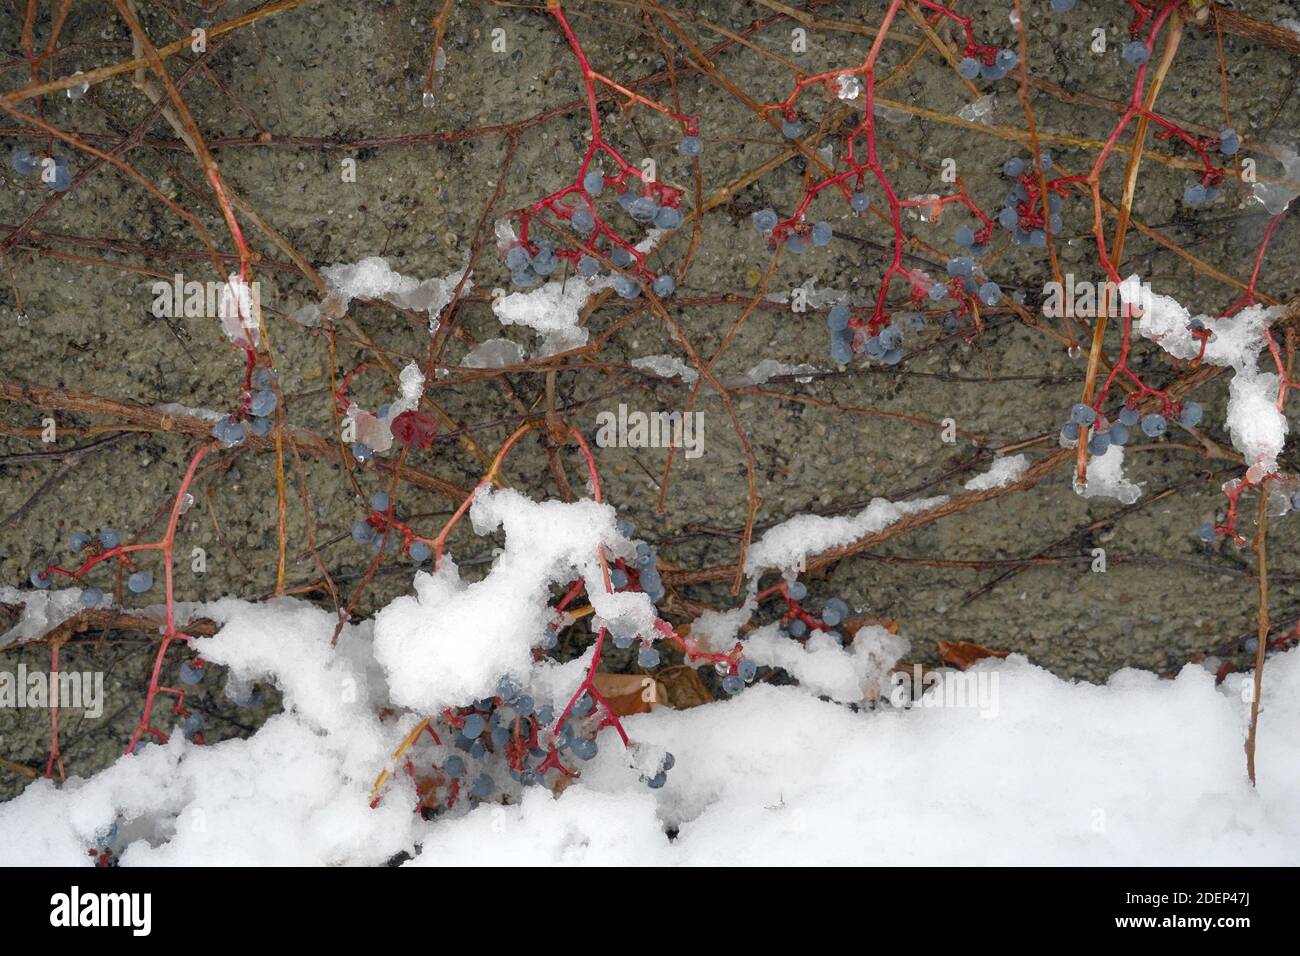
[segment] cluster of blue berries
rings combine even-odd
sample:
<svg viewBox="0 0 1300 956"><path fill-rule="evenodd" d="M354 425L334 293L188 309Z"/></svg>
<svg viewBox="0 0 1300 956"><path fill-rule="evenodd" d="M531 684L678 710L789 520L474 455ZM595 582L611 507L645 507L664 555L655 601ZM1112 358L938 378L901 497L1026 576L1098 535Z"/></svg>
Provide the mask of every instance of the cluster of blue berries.
<svg viewBox="0 0 1300 956"><path fill-rule="evenodd" d="M510 269L513 284L524 289L535 287L541 279L554 273L559 266L559 261L553 244L543 239L535 242L536 252L531 252L522 244L511 247L505 255L506 266Z"/></svg>
<svg viewBox="0 0 1300 956"><path fill-rule="evenodd" d="M1083 428L1094 428L1087 444L1091 455L1104 455L1113 445L1122 447L1130 441L1133 429L1138 427L1147 438L1157 439L1165 435L1168 429L1168 418L1160 413L1142 414L1128 404L1121 408L1115 421L1108 422L1090 406L1080 403L1072 406L1070 418L1061 430L1061 443L1068 447L1076 446ZM1199 424L1204 416L1202 406L1193 400L1182 404L1178 411L1177 419L1183 427L1192 428Z"/></svg>
<svg viewBox="0 0 1300 956"><path fill-rule="evenodd" d="M1026 174L1035 172L1031 165L1018 157L1012 157L1003 164L1002 175L1017 182L1005 198L1003 207L996 217L999 225L1011 233L1014 244L1039 248L1046 247L1047 232L1057 236L1063 227L1062 211L1063 205L1061 197L1053 191L1048 194L1049 215L1045 222L1042 218L1039 198L1026 187ZM1045 174L1051 171L1053 163L1050 153L1043 151L1040 155L1042 168Z"/></svg>
<svg viewBox="0 0 1300 956"><path fill-rule="evenodd" d="M1005 48L997 51L991 62L982 62L980 58L968 55L961 59L958 66L958 72L964 79L971 80L979 78L989 81L996 81L1005 77L1018 64L1018 56L1014 50Z"/></svg>
<svg viewBox="0 0 1300 956"><path fill-rule="evenodd" d="M255 371L251 381L253 389L245 407L248 417L247 421L234 416L223 416L213 426L211 435L227 447L233 447L243 442L250 434L263 437L269 434L273 427L272 415L277 404L277 397L273 389L275 376L268 368L260 368Z"/></svg>
<svg viewBox="0 0 1300 956"><path fill-rule="evenodd" d="M1218 184L1221 180L1216 169L1213 176L1208 175L1184 188L1183 200L1186 205L1206 205L1214 202L1219 192ZM1220 131L1217 150L1225 157L1235 156L1240 151L1240 139L1234 128L1228 127Z"/></svg>
<svg viewBox="0 0 1300 956"><path fill-rule="evenodd" d="M403 545L405 537L400 531L386 531L380 519L357 519L352 525L350 531L352 539L360 544L369 545L376 554L388 554L402 548L415 564L421 564L431 557L431 549L423 541L415 540ZM371 496L370 505L373 512L379 515L387 515L390 510L389 496L383 492L377 492Z"/></svg>
<svg viewBox="0 0 1300 956"><path fill-rule="evenodd" d="M790 228L784 237L785 248L796 254L802 254L809 246L822 247L828 246L834 237L833 227L825 219L808 226L804 224ZM751 222L755 230L772 242L778 241L774 234L779 222L779 215L769 207L754 212L751 216ZM869 205L871 199L864 193L855 193L851 203L856 211L865 210ZM858 203L859 195L863 201Z"/></svg>
<svg viewBox="0 0 1300 956"><path fill-rule="evenodd" d="M43 185L55 192L63 192L71 187L71 179L68 159L62 155L50 157L49 162L26 148L19 147L11 154L11 166L19 174L25 176L38 174Z"/></svg>

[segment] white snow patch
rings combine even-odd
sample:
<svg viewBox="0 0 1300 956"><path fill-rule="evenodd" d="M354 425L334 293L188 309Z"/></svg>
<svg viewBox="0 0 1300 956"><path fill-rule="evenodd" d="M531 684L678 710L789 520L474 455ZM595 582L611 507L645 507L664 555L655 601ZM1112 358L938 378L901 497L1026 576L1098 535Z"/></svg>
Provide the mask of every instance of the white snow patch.
<svg viewBox="0 0 1300 956"><path fill-rule="evenodd" d="M746 560L746 572L752 576L766 569L786 569L805 564L808 557L829 549L848 544L870 534L876 533L905 516L929 510L946 502L946 495L924 499L895 503L883 498L876 498L858 514L850 516L828 517L813 515L796 516L768 530L749 550Z"/></svg>
<svg viewBox="0 0 1300 956"><path fill-rule="evenodd" d="M1026 470L1029 463L1027 457L1023 454L1011 456L996 456L987 471L971 479L963 485L966 490L978 491L1004 487L1020 478Z"/></svg>

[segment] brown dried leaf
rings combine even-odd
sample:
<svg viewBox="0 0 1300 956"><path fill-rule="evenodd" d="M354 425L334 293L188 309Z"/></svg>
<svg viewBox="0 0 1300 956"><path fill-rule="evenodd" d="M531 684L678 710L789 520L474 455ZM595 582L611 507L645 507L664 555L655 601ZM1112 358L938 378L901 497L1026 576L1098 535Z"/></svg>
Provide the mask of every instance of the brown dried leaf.
<svg viewBox="0 0 1300 956"><path fill-rule="evenodd" d="M951 642L940 639L937 643L940 655L945 662L962 670L979 660L987 657L1006 658L1010 652L1005 650L994 650L972 642Z"/></svg>

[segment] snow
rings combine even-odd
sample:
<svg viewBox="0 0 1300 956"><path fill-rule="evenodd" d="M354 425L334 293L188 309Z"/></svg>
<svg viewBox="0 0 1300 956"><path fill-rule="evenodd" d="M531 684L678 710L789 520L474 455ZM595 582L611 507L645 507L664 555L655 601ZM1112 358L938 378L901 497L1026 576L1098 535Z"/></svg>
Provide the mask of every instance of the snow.
<svg viewBox="0 0 1300 956"><path fill-rule="evenodd" d="M1087 479L1085 486L1076 484L1076 491L1084 498L1113 498L1124 504L1131 504L1137 501L1141 494L1140 486L1126 478L1123 471L1124 450L1122 446L1112 444L1102 456L1093 455L1088 458Z"/></svg>
<svg viewBox="0 0 1300 956"><path fill-rule="evenodd" d="M639 370L646 371L665 379L678 378L686 384L694 384L699 377L699 373L678 357L664 354L655 354L632 359L629 365Z"/></svg>
<svg viewBox="0 0 1300 956"><path fill-rule="evenodd" d="M814 630L804 644L791 640L775 624L753 631L744 641L745 656L756 664L782 668L808 692L843 703L857 703L888 695L887 671L908 651L908 642L873 624L859 629L849 647L845 648L823 631Z"/></svg>
<svg viewBox="0 0 1300 956"><path fill-rule="evenodd" d="M38 638L82 610L80 600L81 588L57 588L46 590L21 590L8 586L0 585L0 603L24 606L16 622L6 631L0 633L0 648L10 643Z"/></svg>
<svg viewBox="0 0 1300 956"><path fill-rule="evenodd" d="M767 569L793 568L805 564L808 557L835 547L849 544L869 534L877 533L905 516L927 511L948 501L944 495L919 500L895 503L878 497L856 515L832 517L805 514L793 517L770 529L750 547L746 557L746 573L752 575Z"/></svg>
<svg viewBox="0 0 1300 956"><path fill-rule="evenodd" d="M986 490L1004 487L1020 478L1027 468L1029 463L1027 458L1024 454L1011 456L996 456L988 470L966 482L963 488L974 491Z"/></svg>
<svg viewBox="0 0 1300 956"><path fill-rule="evenodd" d="M467 274L468 268L445 276L422 280L398 274L383 257L368 257L355 263L340 263L322 269L321 274L331 289L331 295L345 305L353 299L379 299L403 308L426 312L429 316L429 331L431 335L436 332L442 310L450 303L456 287L463 281L462 292L472 291L473 283Z"/></svg>
<svg viewBox="0 0 1300 956"><path fill-rule="evenodd" d="M419 865L697 865L818 864L1295 865L1300 857L1300 739L1289 731L1300 719L1300 650L1273 656L1263 679L1266 710L1258 736L1259 789L1245 779L1242 750L1250 675L1234 675L1217 688L1209 670L1190 664L1173 681L1126 669L1102 685L1064 681L1018 657L981 661L961 676L981 678L997 697L992 711L946 703L936 687L911 705L850 708L818 697L852 700L881 681L906 642L877 627L862 628L851 646L783 647L771 627L748 636L747 653L783 662L804 686L754 685L735 698L681 711L660 708L624 721L639 750L624 752L610 730L602 733L600 753L559 797L537 788L425 821L415 812L413 786L399 773L376 808L369 808L369 783L416 717L378 718L408 669L421 680L465 683L463 690L428 691L422 703L481 689L404 659L384 665L367 623L345 627L337 648L331 647L332 615L289 599L258 606L223 599L204 610L225 625L215 637L198 641L198 652L247 679L273 680L283 691L286 707L250 737L197 747L179 735L60 788L41 779L0 808L0 865L92 865L86 849L115 828L121 865L228 864L377 865L404 851ZM548 668L536 686L559 697L577 684L584 661ZM676 757L664 789L648 790L635 770L666 750ZM496 507L508 525L548 516L505 500ZM447 636L436 615L418 623L428 644Z"/></svg>
<svg viewBox="0 0 1300 956"><path fill-rule="evenodd" d="M453 560L445 559L435 573L417 572L414 582L415 595L398 598L377 615L375 626L375 655L390 677L393 702L427 713L491 696L503 675L522 680L532 666L532 648L542 643L549 616L550 586L566 584L577 575L599 582L598 548L605 546L617 553L631 548L615 527L616 515L611 507L586 500L566 504L558 501L533 502L515 490L479 490L468 513L476 533L483 535L502 528L505 544L485 578L466 585ZM593 587L593 606L601 617L626 623L634 630L649 630L654 617L648 597L639 593L603 594Z"/></svg>
<svg viewBox="0 0 1300 956"><path fill-rule="evenodd" d="M524 351L518 344L506 339L494 338L484 341L467 353L461 362L462 366L472 368L500 368L521 363L524 358Z"/></svg>
<svg viewBox="0 0 1300 956"><path fill-rule="evenodd" d="M764 359L752 367L744 374L729 384L744 386L758 386L766 383L773 378L784 376L792 376L802 383L811 382L811 376L820 371L817 367L807 363L791 364L772 359Z"/></svg>

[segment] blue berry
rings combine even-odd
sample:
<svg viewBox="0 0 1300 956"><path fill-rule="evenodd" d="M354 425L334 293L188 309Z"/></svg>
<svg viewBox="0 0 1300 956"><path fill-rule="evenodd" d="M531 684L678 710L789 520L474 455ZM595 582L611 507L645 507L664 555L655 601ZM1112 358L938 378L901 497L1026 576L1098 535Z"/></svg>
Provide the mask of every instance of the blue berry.
<svg viewBox="0 0 1300 956"><path fill-rule="evenodd" d="M511 273L511 280L514 285L524 289L533 288L539 281L538 276L532 271L531 267L525 270L516 270Z"/></svg>
<svg viewBox="0 0 1300 956"><path fill-rule="evenodd" d="M29 580L32 585L39 589L47 589L51 586L52 580L50 575L46 569L34 569L29 576Z"/></svg>
<svg viewBox="0 0 1300 956"><path fill-rule="evenodd" d="M486 799L492 792L495 786L493 779L488 773L481 773L474 781L470 788L469 793L470 797L477 799Z"/></svg>
<svg viewBox="0 0 1300 956"><path fill-rule="evenodd" d="M598 196L603 192L604 186L604 178L601 172L594 170L589 170L584 177L582 184L584 190L591 196Z"/></svg>
<svg viewBox="0 0 1300 956"><path fill-rule="evenodd" d="M464 759L458 755L453 754L444 761L442 769L449 777L458 778L465 776L467 766Z"/></svg>
<svg viewBox="0 0 1300 956"><path fill-rule="evenodd" d="M365 519L359 519L353 522L351 529L351 535L353 539L359 543L364 544L369 543L374 535L374 529Z"/></svg>
<svg viewBox="0 0 1300 956"><path fill-rule="evenodd" d="M586 278L590 278L596 275L600 270L600 265L597 259L589 255L582 255L578 261L577 266L579 274Z"/></svg>
<svg viewBox="0 0 1300 956"><path fill-rule="evenodd" d="M526 248L521 245L517 245L510 248L506 254L505 261L508 268L513 272L517 272L525 270L530 266L531 261L531 257Z"/></svg>
<svg viewBox="0 0 1300 956"><path fill-rule="evenodd" d="M661 298L669 296L675 291L675 279L670 275L664 274L656 277L652 285L652 288L655 295Z"/></svg>
<svg viewBox="0 0 1300 956"><path fill-rule="evenodd" d="M1009 48L1001 49L997 54L995 62L998 67L1005 71L1009 71L1017 65L1018 61L1018 56L1015 51Z"/></svg>
<svg viewBox="0 0 1300 956"><path fill-rule="evenodd" d="M584 209L579 209L572 214L571 223L574 229L578 232L584 234L590 233L595 227L595 220L593 214Z"/></svg>
<svg viewBox="0 0 1300 956"><path fill-rule="evenodd" d="M833 627L841 623L849 615L849 609L846 603L837 598L832 598L824 605L822 613L822 621Z"/></svg>
<svg viewBox="0 0 1300 956"><path fill-rule="evenodd" d="M205 723L202 714L192 713L182 722L182 729L185 736L190 739L203 732Z"/></svg>
<svg viewBox="0 0 1300 956"><path fill-rule="evenodd" d="M702 142L698 136L685 136L679 144L678 151L681 155L689 157L698 156L702 150Z"/></svg>
<svg viewBox="0 0 1300 956"><path fill-rule="evenodd" d="M1110 439L1110 443L1117 446L1123 446L1127 444L1130 439L1130 433L1128 427L1120 422L1112 422L1108 432Z"/></svg>
<svg viewBox="0 0 1300 956"><path fill-rule="evenodd" d="M598 753L598 747L595 741L584 737L576 737L571 744L571 751L576 758L585 761L589 761Z"/></svg>
<svg viewBox="0 0 1300 956"><path fill-rule="evenodd" d="M1203 416L1203 410L1199 403L1190 400L1183 405L1179 418L1180 423L1184 426L1190 428L1194 427L1199 424Z"/></svg>
<svg viewBox="0 0 1300 956"><path fill-rule="evenodd" d="M751 682L757 674L757 666L751 660L744 659L739 662L737 670L738 675L747 683Z"/></svg>
<svg viewBox="0 0 1300 956"><path fill-rule="evenodd" d="M863 213L871 206L871 198L866 192L855 192L850 199L850 205L853 210L858 213Z"/></svg>
<svg viewBox="0 0 1300 956"><path fill-rule="evenodd" d="M250 400L249 411L252 415L259 417L269 416L276 406L277 400L274 392L268 390L256 391Z"/></svg>
<svg viewBox="0 0 1300 956"><path fill-rule="evenodd" d="M961 77L968 80L972 80L978 77L981 71L981 65L979 61L972 57L963 57L959 63L958 70Z"/></svg>
<svg viewBox="0 0 1300 956"><path fill-rule="evenodd" d="M851 314L850 307L844 303L839 303L832 307L827 316L826 322L830 331L835 332L842 332L847 329Z"/></svg>
<svg viewBox="0 0 1300 956"><path fill-rule="evenodd" d="M614 279L613 287L615 291L621 298L628 299L634 299L638 297L640 289L637 283L628 277L620 275Z"/></svg>
<svg viewBox="0 0 1300 956"><path fill-rule="evenodd" d="M472 713L464 719L464 723L461 729L461 733L467 738L474 739L480 736L486 728L486 722L482 716L476 713Z"/></svg>
<svg viewBox="0 0 1300 956"><path fill-rule="evenodd" d="M751 221L755 229L762 234L766 235L771 232L776 226L778 222L778 217L775 211L770 208L765 208L752 214Z"/></svg>
<svg viewBox="0 0 1300 956"><path fill-rule="evenodd" d="M796 118L785 118L782 123L782 132L785 137L791 139L795 139L802 135L804 130L804 126L802 122Z"/></svg>
<svg viewBox="0 0 1300 956"><path fill-rule="evenodd" d="M118 546L121 540L118 532L112 528L102 528L98 534L98 539L101 547L107 550Z"/></svg>
<svg viewBox="0 0 1300 956"><path fill-rule="evenodd" d="M90 535L83 531L76 531L69 537L68 550L75 553L84 550L89 544L91 540Z"/></svg>
<svg viewBox="0 0 1300 956"><path fill-rule="evenodd" d="M833 361L842 365L850 363L853 357L853 352L850 335L845 330L837 332L832 332L830 338L830 354Z"/></svg>
<svg viewBox="0 0 1300 956"><path fill-rule="evenodd" d="M632 265L635 260L634 255L628 250L621 246L616 246L610 250L609 258L612 262L621 268L626 268Z"/></svg>
<svg viewBox="0 0 1300 956"><path fill-rule="evenodd" d="M1054 13L1067 13L1074 9L1078 0L1051 0L1051 7Z"/></svg>
<svg viewBox="0 0 1300 956"><path fill-rule="evenodd" d="M264 437L270 433L273 427L273 421L268 417L255 417L249 420L249 431L254 435L260 437Z"/></svg>
<svg viewBox="0 0 1300 956"><path fill-rule="evenodd" d="M610 577L611 587L616 590L620 590L628 585L629 581L628 575L622 570L618 568L612 568L610 571Z"/></svg>
<svg viewBox="0 0 1300 956"><path fill-rule="evenodd" d="M661 771L646 780L647 786L652 789L657 789L661 788L666 784L667 776L665 772Z"/></svg>
<svg viewBox="0 0 1300 956"><path fill-rule="evenodd" d="M1198 182L1189 185L1185 187L1183 197L1184 204L1192 205L1197 205L1205 202L1207 198L1207 192L1205 187Z"/></svg>
<svg viewBox="0 0 1300 956"><path fill-rule="evenodd" d="M1148 437L1155 438L1162 436L1167 431L1167 423L1163 415L1151 413L1142 417L1141 422L1141 429Z"/></svg>
<svg viewBox="0 0 1300 956"><path fill-rule="evenodd" d="M660 653L655 647L642 647L638 654L638 662L639 666L645 669L650 669L658 666L660 662Z"/></svg>
<svg viewBox="0 0 1300 956"><path fill-rule="evenodd" d="M372 509L377 512L384 512L388 511L389 505L389 498L387 494L383 492L376 492L371 496L370 503Z"/></svg>
<svg viewBox="0 0 1300 956"><path fill-rule="evenodd" d="M1091 426L1096 419L1096 414L1093 408L1083 403L1076 403L1071 409L1071 420L1081 426Z"/></svg>
<svg viewBox="0 0 1300 956"><path fill-rule="evenodd" d="M797 638L807 635L807 625L802 619L796 618L790 621L787 628L791 636Z"/></svg>
<svg viewBox="0 0 1300 956"><path fill-rule="evenodd" d="M1001 295L1001 291L1000 287L996 282L988 281L980 285L978 292L981 302L987 306L991 306L997 303Z"/></svg>
<svg viewBox="0 0 1300 956"><path fill-rule="evenodd" d="M1080 434L1080 426L1076 423L1068 420L1062 428L1060 433L1060 437L1063 443L1067 445L1072 445L1077 442Z"/></svg>
<svg viewBox="0 0 1300 956"><path fill-rule="evenodd" d="M802 582L796 581L790 583L787 587L787 594L790 599L796 601L801 601L807 598L808 592L807 586Z"/></svg>
<svg viewBox="0 0 1300 956"><path fill-rule="evenodd" d="M734 696L744 690L745 686L745 681L737 674L731 674L724 678L721 683L724 691L728 694Z"/></svg>
<svg viewBox="0 0 1300 956"><path fill-rule="evenodd" d="M408 548L408 554L411 559L418 563L422 563L431 557L431 551L425 543L420 541L413 541Z"/></svg>
<svg viewBox="0 0 1300 956"><path fill-rule="evenodd" d="M1122 51L1122 57L1124 61L1134 66L1140 66L1146 63L1149 58L1149 51L1144 43L1137 40L1133 40L1125 44Z"/></svg>
<svg viewBox="0 0 1300 956"><path fill-rule="evenodd" d="M251 381L255 388L261 390L268 390L272 389L276 377L271 370L265 367L260 367L255 371Z"/></svg>
<svg viewBox="0 0 1300 956"><path fill-rule="evenodd" d="M1210 522L1205 522L1199 526L1196 533L1198 538L1203 542L1208 543L1212 542L1215 537L1215 526Z"/></svg>
<svg viewBox="0 0 1300 956"><path fill-rule="evenodd" d="M1125 405L1121 409L1118 415L1119 421L1130 428L1138 424L1140 418L1140 414L1135 408Z"/></svg>
<svg viewBox="0 0 1300 956"><path fill-rule="evenodd" d="M229 448L242 442L245 438L245 426L243 422L233 420L228 417L223 417L216 422L212 430L212 435Z"/></svg>
<svg viewBox="0 0 1300 956"><path fill-rule="evenodd" d="M32 151L19 146L11 155L11 164L14 170L21 175L30 175L36 172L40 166L40 159Z"/></svg>
<svg viewBox="0 0 1300 956"><path fill-rule="evenodd" d="M672 230L678 228L682 222L682 214L677 208L669 206L664 206L659 209L655 216L655 223L656 227L666 230Z"/></svg>
<svg viewBox="0 0 1300 956"><path fill-rule="evenodd" d="M795 254L802 254L806 249L804 242L800 236L792 233L788 235L785 241L787 250Z"/></svg>
<svg viewBox="0 0 1300 956"><path fill-rule="evenodd" d="M1013 206L1006 206L1000 212L998 218L999 223L1006 229L1011 230L1016 228L1019 223L1019 213Z"/></svg>
<svg viewBox="0 0 1300 956"><path fill-rule="evenodd" d="M1111 444L1111 436L1109 432L1094 432L1091 437L1088 444L1088 450L1091 455L1096 456L1100 456L1106 454Z"/></svg>
<svg viewBox="0 0 1300 956"><path fill-rule="evenodd" d="M980 69L980 78L991 81L999 80L1007 76L1008 69L996 63L982 65Z"/></svg>
<svg viewBox="0 0 1300 956"><path fill-rule="evenodd" d="M188 686L192 686L196 685L202 681L204 674L204 668L197 667L186 661L181 664L179 671L179 677L182 683Z"/></svg>
<svg viewBox="0 0 1300 956"><path fill-rule="evenodd" d="M949 276L968 276L972 275L975 264L973 258L966 256L958 256L950 259L947 264L947 272Z"/></svg>
<svg viewBox="0 0 1300 956"><path fill-rule="evenodd" d="M83 607L90 608L98 607L102 603L104 596L103 591L96 587L91 586L83 589L80 596L80 602Z"/></svg>
<svg viewBox="0 0 1300 956"><path fill-rule="evenodd" d="M551 250L545 252L540 252L533 258L532 267L533 272L539 276L549 276L559 267L559 260Z"/></svg>
<svg viewBox="0 0 1300 956"><path fill-rule="evenodd" d="M127 586L130 591L137 594L142 594L150 590L153 586L154 581L152 576L149 572L141 570L133 573L127 578Z"/></svg>
<svg viewBox="0 0 1300 956"><path fill-rule="evenodd" d="M958 245L968 249L974 245L975 239L974 233L969 227L963 226L957 229L954 235L954 240Z"/></svg>
<svg viewBox="0 0 1300 956"><path fill-rule="evenodd" d="M814 225L811 231L811 240L815 246L823 247L829 244L833 237L833 230L830 224L824 221L820 221Z"/></svg>
<svg viewBox="0 0 1300 956"><path fill-rule="evenodd" d="M634 200L629 207L628 211L634 220L641 223L648 223L653 221L657 214L659 207L653 198L647 196L643 196Z"/></svg>
<svg viewBox="0 0 1300 956"><path fill-rule="evenodd" d="M1219 151L1225 156L1233 156L1240 150L1240 141L1238 135L1234 129L1230 128L1224 128L1220 134L1220 142Z"/></svg>
<svg viewBox="0 0 1300 956"><path fill-rule="evenodd" d="M574 704L570 712L573 717L583 717L591 711L594 705L594 701L588 694L583 694Z"/></svg>
<svg viewBox="0 0 1300 956"><path fill-rule="evenodd" d="M1005 161L1002 169L1003 175L1009 178L1017 178L1024 172L1025 166L1024 160L1017 157L1013 157Z"/></svg>

